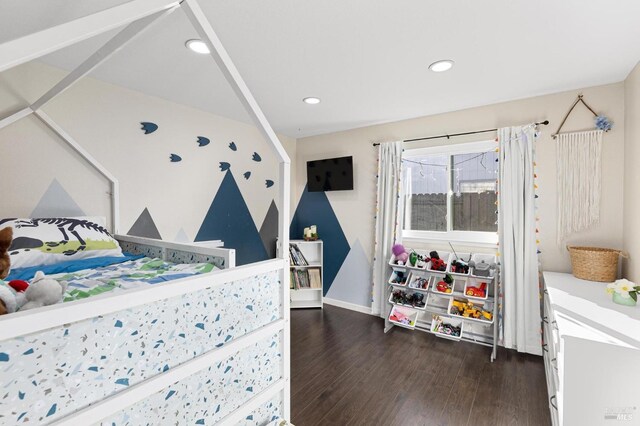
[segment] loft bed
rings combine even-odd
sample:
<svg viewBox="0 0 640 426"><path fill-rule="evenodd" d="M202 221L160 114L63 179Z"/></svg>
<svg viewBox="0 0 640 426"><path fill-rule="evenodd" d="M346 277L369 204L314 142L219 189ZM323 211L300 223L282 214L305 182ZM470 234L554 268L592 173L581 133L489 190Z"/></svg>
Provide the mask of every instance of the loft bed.
<svg viewBox="0 0 640 426"><path fill-rule="evenodd" d="M183 424L262 425L290 416L290 344L288 282L288 258L283 250L288 244L290 161L281 144L231 60L196 0L135 0L0 44L0 72L124 25L116 35L34 103L0 120L0 129L28 116L36 117L109 181L111 186L111 231L124 250L168 260L217 263L224 269L147 287L141 287L0 316L0 363L4 396L0 404L0 424L86 424ZM281 209L279 220L279 245L276 259L235 267L234 251L198 244L180 244L135 237L119 235L119 181L70 135L43 111L42 107L107 59L135 36L178 8L183 10L257 127L270 144L279 162L279 198Z"/></svg>

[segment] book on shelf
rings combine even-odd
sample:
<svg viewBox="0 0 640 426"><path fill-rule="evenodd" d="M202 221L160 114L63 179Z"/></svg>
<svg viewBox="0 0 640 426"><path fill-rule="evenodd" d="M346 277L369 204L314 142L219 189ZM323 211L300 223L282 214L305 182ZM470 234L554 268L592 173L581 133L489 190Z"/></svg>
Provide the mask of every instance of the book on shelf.
<svg viewBox="0 0 640 426"><path fill-rule="evenodd" d="M310 288L322 288L322 284L320 268L311 268L307 271L310 283Z"/></svg>
<svg viewBox="0 0 640 426"><path fill-rule="evenodd" d="M291 272L291 283L290 288L296 289L315 288L311 286L311 281L308 270L293 269Z"/></svg>
<svg viewBox="0 0 640 426"><path fill-rule="evenodd" d="M305 257L302 253L299 248L296 244L291 243L289 247L290 257L290 261L292 265L299 266L308 266L308 263Z"/></svg>

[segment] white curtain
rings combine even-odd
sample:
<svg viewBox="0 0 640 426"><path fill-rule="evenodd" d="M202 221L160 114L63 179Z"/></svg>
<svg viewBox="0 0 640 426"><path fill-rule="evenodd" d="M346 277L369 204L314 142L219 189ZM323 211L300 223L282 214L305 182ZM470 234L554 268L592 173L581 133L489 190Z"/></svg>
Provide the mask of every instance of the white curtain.
<svg viewBox="0 0 640 426"><path fill-rule="evenodd" d="M501 342L506 347L534 354L541 355L541 323L535 208L534 155L535 125L521 127L501 128L498 132L499 152L498 207L501 272L501 286L498 309L502 323L501 329Z"/></svg>
<svg viewBox="0 0 640 426"><path fill-rule="evenodd" d="M389 313L385 310L388 287L386 283L390 274L390 268L388 264L391 254L391 248L394 243L401 241L401 225L402 209L403 205L400 198L402 167L402 141L382 143L378 146L377 192L375 241L374 249L372 303L372 314L384 317Z"/></svg>
<svg viewBox="0 0 640 426"><path fill-rule="evenodd" d="M601 175L601 150L603 130L593 130L592 131L564 133L558 135L556 146L558 210L557 235L557 242L560 246L569 234L586 229L599 222L600 213Z"/></svg>

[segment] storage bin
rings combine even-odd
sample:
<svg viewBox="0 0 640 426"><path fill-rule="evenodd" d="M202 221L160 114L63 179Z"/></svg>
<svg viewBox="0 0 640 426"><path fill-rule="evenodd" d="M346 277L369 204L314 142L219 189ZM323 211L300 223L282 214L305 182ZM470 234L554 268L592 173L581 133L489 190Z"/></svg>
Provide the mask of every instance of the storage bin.
<svg viewBox="0 0 640 426"><path fill-rule="evenodd" d="M411 308L419 310L425 310L427 301L427 295L423 293L415 291L407 291L398 289L391 292L389 298L389 303L390 303L396 306L402 306ZM394 301L394 295L396 292L400 292L409 297L410 297L414 294L419 295L416 297L422 297L422 305L414 304L416 305L399 302Z"/></svg>
<svg viewBox="0 0 640 426"><path fill-rule="evenodd" d="M413 289L417 291L425 291L425 292L429 290L429 277L424 276L420 273L414 273L412 272L410 277L408 281L407 288Z"/></svg>
<svg viewBox="0 0 640 426"><path fill-rule="evenodd" d="M440 276L432 276L431 279L431 286L432 292L439 294L447 295L452 296L455 290L456 280L449 284L447 284L447 287L451 289L451 292L445 292L438 290L438 284L442 281L444 281L444 277Z"/></svg>
<svg viewBox="0 0 640 426"><path fill-rule="evenodd" d="M437 315L433 315L430 329L432 333L439 337L457 341L461 340L464 328L464 324L462 320L455 318L444 317ZM450 334L451 327L459 328L459 335Z"/></svg>
<svg viewBox="0 0 640 426"><path fill-rule="evenodd" d="M491 289L492 282L486 279L478 278L469 278L465 283L463 293L465 297L472 299L486 300L489 296L489 293ZM483 287L484 283L484 296L479 296L478 290L481 290Z"/></svg>
<svg viewBox="0 0 640 426"><path fill-rule="evenodd" d="M462 262L468 265L468 264L472 257L471 253L465 253L457 252L458 258L455 253L451 253L447 267L446 271L452 275L459 276L469 276L470 272L470 267L467 273L461 272L454 272L452 264L454 260Z"/></svg>
<svg viewBox="0 0 640 426"><path fill-rule="evenodd" d="M390 277L388 281L389 284L396 286L406 286L406 284L410 278L411 273L407 271L395 270L393 270Z"/></svg>
<svg viewBox="0 0 640 426"><path fill-rule="evenodd" d="M475 267L470 268L470 276L477 278L492 279L495 277L497 265L497 258L495 255L491 254L474 253L471 257L471 261L477 264L484 263L489 265L494 264L495 268L489 270L488 276L480 275L479 274Z"/></svg>
<svg viewBox="0 0 640 426"><path fill-rule="evenodd" d="M451 254L450 252L444 251L437 251L439 258L443 260L446 263L444 271L433 269L431 261L427 263L427 271L443 274L448 270Z"/></svg>
<svg viewBox="0 0 640 426"><path fill-rule="evenodd" d="M450 299L447 311L448 314L466 321L471 321L484 324L492 324L495 318L494 311L494 304L490 301L483 301L471 300L464 298L455 297ZM475 318L471 316L466 317L462 314L458 314L456 305L466 304L469 308L478 312L480 318ZM489 319L482 314L483 310L487 311L491 314Z"/></svg>
<svg viewBox="0 0 640 426"><path fill-rule="evenodd" d="M418 315L418 311L411 308L399 306L393 306L388 318L390 322L396 325L407 328L411 329L415 329L416 322Z"/></svg>

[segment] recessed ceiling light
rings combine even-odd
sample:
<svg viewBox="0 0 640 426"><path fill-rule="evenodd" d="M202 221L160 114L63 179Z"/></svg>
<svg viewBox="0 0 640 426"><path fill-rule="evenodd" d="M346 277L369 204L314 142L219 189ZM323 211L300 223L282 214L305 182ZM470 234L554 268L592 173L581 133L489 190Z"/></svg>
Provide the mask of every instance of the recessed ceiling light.
<svg viewBox="0 0 640 426"><path fill-rule="evenodd" d="M312 105L320 103L321 100L319 98L315 97L305 97L303 100L303 102L307 103Z"/></svg>
<svg viewBox="0 0 640 426"><path fill-rule="evenodd" d="M454 65L454 61L450 60L441 60L435 62L428 66L431 71L438 72L442 72L450 70L453 66Z"/></svg>
<svg viewBox="0 0 640 426"><path fill-rule="evenodd" d="M190 40L189 40L185 43L186 47L190 49L192 51L201 54L206 54L210 53L210 51L206 44L201 40L196 39L192 39Z"/></svg>

